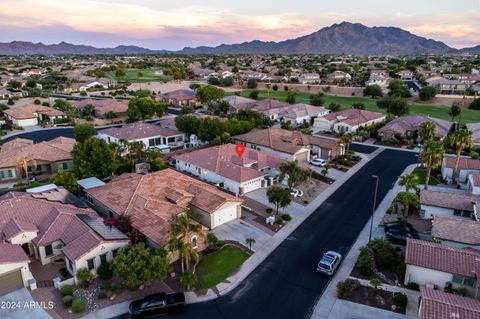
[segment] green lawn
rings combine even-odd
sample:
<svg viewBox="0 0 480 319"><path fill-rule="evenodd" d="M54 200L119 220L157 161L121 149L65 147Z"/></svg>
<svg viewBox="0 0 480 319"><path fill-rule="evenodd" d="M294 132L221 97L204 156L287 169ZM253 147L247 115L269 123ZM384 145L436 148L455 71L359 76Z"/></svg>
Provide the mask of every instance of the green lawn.
<svg viewBox="0 0 480 319"><path fill-rule="evenodd" d="M231 246L226 246L220 250L202 258L197 268L196 272L198 279L196 289L201 290L210 288L222 282L238 269L249 256L248 254L237 247Z"/></svg>
<svg viewBox="0 0 480 319"><path fill-rule="evenodd" d="M125 71L125 76L119 77L115 75L115 71L111 71L107 73L109 77L113 79L118 81L141 82L162 82L171 80L172 77L159 75L154 72L161 71L161 69L130 69ZM143 73L143 78L138 75L139 71Z"/></svg>
<svg viewBox="0 0 480 319"><path fill-rule="evenodd" d="M416 168L415 168L413 172L418 178L420 184L425 184L426 176L426 169L418 167ZM434 177L436 176L431 175L429 181L429 185L434 186L438 185L440 182L439 180Z"/></svg>
<svg viewBox="0 0 480 319"><path fill-rule="evenodd" d="M386 113L386 111L377 107L376 100L366 97L335 96L329 95L325 95L325 102L324 106L327 106L332 103L337 103L341 105L341 109L346 109L351 107L353 103L357 103L360 102L365 104L367 110L377 112ZM437 118L451 121L451 118L448 114L450 107L445 105L427 104L410 104L410 115L429 115ZM466 109L462 109L461 123L480 122L480 111ZM288 91L276 91L270 90L270 97L277 100L285 101L288 93ZM297 92L296 97L296 103L309 103L311 93L305 92ZM259 99L264 99L268 97L268 91L264 90L259 90ZM249 97L250 90L245 90L240 94L245 97Z"/></svg>

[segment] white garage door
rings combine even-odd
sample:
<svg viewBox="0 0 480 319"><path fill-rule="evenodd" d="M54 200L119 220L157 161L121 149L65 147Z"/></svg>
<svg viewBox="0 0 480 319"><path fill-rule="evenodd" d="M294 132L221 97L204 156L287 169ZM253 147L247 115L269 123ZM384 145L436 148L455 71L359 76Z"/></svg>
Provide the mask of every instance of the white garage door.
<svg viewBox="0 0 480 319"><path fill-rule="evenodd" d="M232 206L221 209L214 213L214 227L221 225L230 221L236 219L236 215L237 209L236 210L237 205L232 205Z"/></svg>

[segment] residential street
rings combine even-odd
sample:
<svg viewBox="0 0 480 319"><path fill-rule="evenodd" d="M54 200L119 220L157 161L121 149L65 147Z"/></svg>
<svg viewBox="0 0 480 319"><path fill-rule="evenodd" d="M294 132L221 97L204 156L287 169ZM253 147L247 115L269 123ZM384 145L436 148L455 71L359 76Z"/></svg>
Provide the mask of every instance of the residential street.
<svg viewBox="0 0 480 319"><path fill-rule="evenodd" d="M374 182L370 175L378 175L380 179L377 202L381 201L406 166L417 161L414 153L391 150L385 150L367 164L331 196L299 227L256 269L236 288L232 292L213 301L189 305L181 318L308 318L316 302L327 285L329 278L320 275L314 270L322 253L328 250L336 250L345 255L370 217L372 209Z"/></svg>

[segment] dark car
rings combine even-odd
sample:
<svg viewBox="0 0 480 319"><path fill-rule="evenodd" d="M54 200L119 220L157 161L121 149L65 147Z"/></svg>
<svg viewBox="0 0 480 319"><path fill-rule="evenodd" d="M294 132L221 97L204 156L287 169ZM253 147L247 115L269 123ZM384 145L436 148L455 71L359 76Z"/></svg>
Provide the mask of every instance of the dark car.
<svg viewBox="0 0 480 319"><path fill-rule="evenodd" d="M161 315L165 315L176 314L180 313L183 309L185 305L185 297L183 293L175 293L171 294L161 293L149 295L141 299L136 300L130 303L129 310L130 318L146 318L155 317Z"/></svg>
<svg viewBox="0 0 480 319"><path fill-rule="evenodd" d="M416 234L418 232L409 224L407 224L394 222L392 223L388 223L384 225L384 229L385 233L386 233L390 231L404 231L408 232L412 234Z"/></svg>
<svg viewBox="0 0 480 319"><path fill-rule="evenodd" d="M386 233L386 239L392 243L403 245L406 245L406 242L407 238L417 238L418 240L418 236L416 233L412 234L412 233L405 231L391 230L387 232Z"/></svg>

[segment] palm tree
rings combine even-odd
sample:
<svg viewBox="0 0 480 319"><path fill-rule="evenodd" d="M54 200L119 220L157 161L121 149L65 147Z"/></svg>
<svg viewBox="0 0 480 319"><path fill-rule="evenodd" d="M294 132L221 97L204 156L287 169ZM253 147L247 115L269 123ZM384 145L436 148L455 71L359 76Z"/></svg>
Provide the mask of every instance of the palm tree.
<svg viewBox="0 0 480 319"><path fill-rule="evenodd" d="M25 176L25 177L28 181L28 171L29 163L31 163L34 171L37 167L37 162L35 159L31 159L31 160L26 157L21 157L16 160L16 168L18 172L19 170L21 177Z"/></svg>
<svg viewBox="0 0 480 319"><path fill-rule="evenodd" d="M428 185L432 169L434 169L440 166L444 152L443 142L431 140L426 142L422 151L419 156L419 160L427 166L427 173L425 181L425 189L428 189Z"/></svg>
<svg viewBox="0 0 480 319"><path fill-rule="evenodd" d="M399 185L401 186L405 186L406 192L409 192L410 189L416 190L418 187L419 183L419 179L417 175L415 173L411 172L409 174L403 175L399 178Z"/></svg>
<svg viewBox="0 0 480 319"><path fill-rule="evenodd" d="M187 290L189 290L193 288L197 282L198 281L197 277L194 273L190 272L186 272L184 273L183 273L180 279L180 281L183 287Z"/></svg>
<svg viewBox="0 0 480 319"><path fill-rule="evenodd" d="M353 140L353 134L351 133L345 133L340 137L340 141L346 146L346 153L348 156L349 151L349 147Z"/></svg>
<svg viewBox="0 0 480 319"><path fill-rule="evenodd" d="M252 244L256 243L255 239L250 237L245 239L245 243L248 245L250 250L251 250L251 248Z"/></svg>
<svg viewBox="0 0 480 319"><path fill-rule="evenodd" d="M152 148L146 151L146 156L148 161L152 161L161 160L164 158L164 155L160 150Z"/></svg>
<svg viewBox="0 0 480 319"><path fill-rule="evenodd" d="M436 134L436 126L433 122L429 121L426 121L420 125L420 130L419 128L418 135L419 137L421 142L423 143L434 139Z"/></svg>
<svg viewBox="0 0 480 319"><path fill-rule="evenodd" d="M181 262L181 265L182 273L184 273L185 266L184 265L184 257L183 259L184 251L184 245L182 241L177 238L173 238L168 242L167 249L170 253L178 253L178 256Z"/></svg>
<svg viewBox="0 0 480 319"><path fill-rule="evenodd" d="M458 174L458 167L461 154L466 148L471 148L473 143L473 134L465 128L463 128L455 132L453 139L456 147L456 153L457 157L456 157L454 170L452 176L452 181L455 182L455 179Z"/></svg>
<svg viewBox="0 0 480 319"><path fill-rule="evenodd" d="M130 149L135 156L137 160L137 162L141 162L145 149L145 145L143 142L137 141L133 141L135 142L130 143Z"/></svg>
<svg viewBox="0 0 480 319"><path fill-rule="evenodd" d="M419 202L419 197L417 194L409 192L402 192L398 193L395 199L395 202L402 204L404 208L404 212L403 215L405 219L408 218L410 205L411 206L418 206Z"/></svg>

